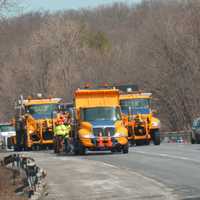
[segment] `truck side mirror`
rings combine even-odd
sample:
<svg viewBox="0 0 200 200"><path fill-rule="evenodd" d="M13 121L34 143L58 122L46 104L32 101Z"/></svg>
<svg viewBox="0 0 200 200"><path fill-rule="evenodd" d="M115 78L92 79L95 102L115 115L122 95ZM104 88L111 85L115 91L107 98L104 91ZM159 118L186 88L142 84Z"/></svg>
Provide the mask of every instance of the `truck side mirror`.
<svg viewBox="0 0 200 200"><path fill-rule="evenodd" d="M58 105L58 109L57 107L58 111L61 111L61 105Z"/></svg>
<svg viewBox="0 0 200 200"><path fill-rule="evenodd" d="M56 118L57 114L56 110L55 112L54 110L52 113L52 118Z"/></svg>
<svg viewBox="0 0 200 200"><path fill-rule="evenodd" d="M154 109L152 109L152 114L156 114L154 115L158 114L158 110Z"/></svg>
<svg viewBox="0 0 200 200"><path fill-rule="evenodd" d="M131 121L132 119L132 107L130 105L128 108L128 120Z"/></svg>
<svg viewBox="0 0 200 200"><path fill-rule="evenodd" d="M132 114L132 110L130 105L128 108L128 115L131 115Z"/></svg>

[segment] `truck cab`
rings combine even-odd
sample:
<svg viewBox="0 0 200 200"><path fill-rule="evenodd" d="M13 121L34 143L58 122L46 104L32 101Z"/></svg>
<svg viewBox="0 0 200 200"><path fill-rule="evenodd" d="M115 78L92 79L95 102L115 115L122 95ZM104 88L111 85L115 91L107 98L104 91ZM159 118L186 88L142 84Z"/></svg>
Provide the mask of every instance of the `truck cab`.
<svg viewBox="0 0 200 200"><path fill-rule="evenodd" d="M113 152L118 151L125 153L128 153L128 133L123 123L121 114L120 110L119 99L119 91L116 89L107 89L78 89L75 93L75 107L76 111L77 131L77 136L79 144L81 148L82 153L85 153L85 149L94 150L94 151L103 150L109 150Z"/></svg>
<svg viewBox="0 0 200 200"><path fill-rule="evenodd" d="M120 103L124 121L129 132L129 140L130 140L137 144L149 144L151 140L152 140L155 145L159 145L160 143L160 131L159 133L160 125L160 121L158 118L154 117L151 105L152 94L150 93L146 93L138 91L133 91L130 87L130 86L126 88L126 92L121 90L120 95Z"/></svg>
<svg viewBox="0 0 200 200"><path fill-rule="evenodd" d="M16 115L15 119L16 123L16 150L28 149L32 149L49 148L53 146L53 130L54 124L57 118L56 112L57 113L58 106L61 100L60 98L30 98L30 97L27 99L20 99L19 103L16 107Z"/></svg>

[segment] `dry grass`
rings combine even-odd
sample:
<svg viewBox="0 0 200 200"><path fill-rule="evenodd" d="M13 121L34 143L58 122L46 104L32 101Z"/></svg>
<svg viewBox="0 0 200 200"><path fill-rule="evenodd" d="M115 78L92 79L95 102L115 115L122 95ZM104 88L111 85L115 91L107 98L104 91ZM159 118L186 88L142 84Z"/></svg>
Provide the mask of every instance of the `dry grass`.
<svg viewBox="0 0 200 200"><path fill-rule="evenodd" d="M21 185L22 181L20 177L18 176L15 180L15 182L14 183L13 176L13 171L9 169L5 168L4 168L0 166L0 200L26 200L27 198L19 196L16 195L15 190Z"/></svg>

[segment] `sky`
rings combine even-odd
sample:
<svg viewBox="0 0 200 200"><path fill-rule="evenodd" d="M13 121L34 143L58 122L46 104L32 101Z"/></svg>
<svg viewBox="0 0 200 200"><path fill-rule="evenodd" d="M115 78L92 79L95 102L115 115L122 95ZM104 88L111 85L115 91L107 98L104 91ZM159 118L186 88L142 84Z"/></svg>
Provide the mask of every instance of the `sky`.
<svg viewBox="0 0 200 200"><path fill-rule="evenodd" d="M21 4L22 7L24 12L35 11L44 11L48 10L52 12L53 11L63 10L68 9L90 8L92 8L102 4L105 5L110 4L116 2L124 2L130 4L139 2L142 0L23 0Z"/></svg>

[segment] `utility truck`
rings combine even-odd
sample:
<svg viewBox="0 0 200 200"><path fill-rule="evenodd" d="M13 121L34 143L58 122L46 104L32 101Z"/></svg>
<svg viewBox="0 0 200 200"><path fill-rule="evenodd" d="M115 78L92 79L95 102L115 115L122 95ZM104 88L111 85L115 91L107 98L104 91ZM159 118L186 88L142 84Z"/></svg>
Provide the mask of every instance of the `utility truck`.
<svg viewBox="0 0 200 200"><path fill-rule="evenodd" d="M43 98L41 94L38 94L36 98L29 97L25 100L21 95L16 103L15 110L16 110L15 121L16 137L14 142L15 146L15 150L34 150L44 148L52 148L53 144L53 135L54 135L53 131L55 122L57 118L57 112L60 101L61 103L61 98Z"/></svg>
<svg viewBox="0 0 200 200"><path fill-rule="evenodd" d="M1 123L0 126L0 148L5 149L7 150L12 148L13 146L11 140L12 142L12 137L15 137L16 135L15 129L12 124L13 123L9 123L9 122L7 123Z"/></svg>
<svg viewBox="0 0 200 200"><path fill-rule="evenodd" d="M123 119L126 126L128 130L129 138L129 140L137 145L145 144L149 144L151 140L152 140L155 145L160 145L160 120L153 115L153 111L151 107L151 105L152 93L147 93L139 91L137 86L135 85L124 85L120 86L116 86L120 91L120 102L121 108L123 115Z"/></svg>
<svg viewBox="0 0 200 200"><path fill-rule="evenodd" d="M119 99L119 90L112 88L85 88L81 89L77 89L74 94L75 120L76 124L74 127L73 134L75 139L74 142L74 150L75 154L85 154L86 149L89 150L94 151L109 150L113 152L119 152L128 153L129 148L128 141L128 132L123 123L121 114L120 110Z"/></svg>

